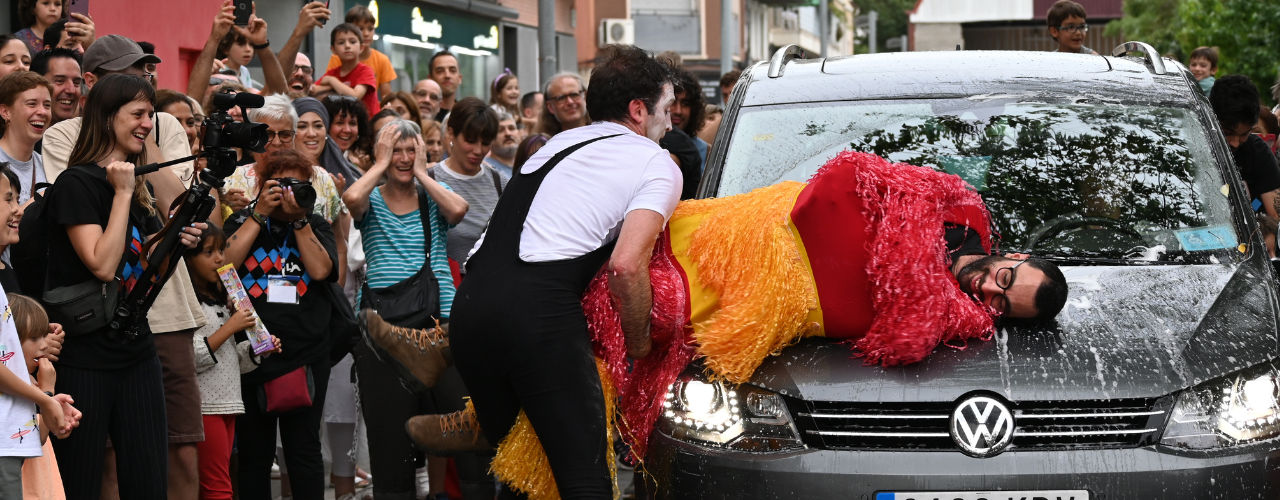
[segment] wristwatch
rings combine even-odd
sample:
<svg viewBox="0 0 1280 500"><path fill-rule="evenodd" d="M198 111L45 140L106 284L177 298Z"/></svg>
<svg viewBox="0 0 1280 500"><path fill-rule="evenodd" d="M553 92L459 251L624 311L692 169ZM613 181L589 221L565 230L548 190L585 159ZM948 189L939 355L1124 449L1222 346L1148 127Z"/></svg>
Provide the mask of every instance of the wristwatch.
<svg viewBox="0 0 1280 500"><path fill-rule="evenodd" d="M294 230L299 230L307 226L309 222L307 217L302 218L298 219L291 222L291 225Z"/></svg>

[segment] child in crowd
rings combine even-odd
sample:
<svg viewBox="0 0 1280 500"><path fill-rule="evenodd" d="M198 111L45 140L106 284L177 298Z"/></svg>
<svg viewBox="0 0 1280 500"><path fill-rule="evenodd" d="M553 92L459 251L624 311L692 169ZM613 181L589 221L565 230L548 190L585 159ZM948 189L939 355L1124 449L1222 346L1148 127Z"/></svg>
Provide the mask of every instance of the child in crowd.
<svg viewBox="0 0 1280 500"><path fill-rule="evenodd" d="M369 8L363 5L355 5L346 12L344 22L357 26L361 32L362 42L362 50L359 56L359 62L368 66L373 70L377 81L377 91L379 95L384 96L392 92L390 82L398 77L389 59L386 55L372 47L375 30L376 20ZM331 71L341 65L341 61L335 53L330 58L325 71ZM370 116L377 113L373 110L370 110Z"/></svg>
<svg viewBox="0 0 1280 500"><path fill-rule="evenodd" d="M345 23L335 27L331 33L331 51L341 60L341 65L327 71L313 86L312 94L331 92L356 99L363 103L368 115L375 115L380 109L377 91L377 81L373 70L368 66L359 62L358 58L362 47L360 29L353 24Z"/></svg>
<svg viewBox="0 0 1280 500"><path fill-rule="evenodd" d="M185 252L184 258L195 290L208 321L193 337L197 374L206 440L198 444L200 495L201 500L233 498L229 466L234 434L236 416L244 412L239 374L251 372L257 365L249 340L232 338L239 333L254 326L256 319L253 311L246 309L234 311L228 307L228 296L217 273L224 264L223 251L226 242L224 234L214 225L201 235L198 246ZM272 336L278 352L280 346L279 339Z"/></svg>
<svg viewBox="0 0 1280 500"><path fill-rule="evenodd" d="M1049 34L1057 43L1056 52L1091 54L1096 55L1098 54L1084 45L1085 37L1089 29L1086 21L1087 17L1084 7L1080 4L1071 0L1059 0L1051 6L1046 16Z"/></svg>
<svg viewBox="0 0 1280 500"><path fill-rule="evenodd" d="M1201 46L1193 50L1188 61L1188 67L1205 96L1208 97L1215 82L1215 75L1217 70L1218 60L1218 50L1212 47Z"/></svg>
<svg viewBox="0 0 1280 500"><path fill-rule="evenodd" d="M217 49L216 56L226 68L238 75L239 82L247 88L258 88L259 86L251 77L248 67L254 56L254 50L246 36L239 30L233 29L228 31L219 43Z"/></svg>
<svg viewBox="0 0 1280 500"><path fill-rule="evenodd" d="M55 391L56 373L51 361L43 356L50 331L49 318L41 305L30 297L8 292L7 297L14 324L21 342L21 348L27 371L35 376L32 384L46 394ZM47 425L40 425L40 441L42 445L42 456L30 458L22 466L22 488L27 500L64 499L65 494L52 446L47 439L49 431Z"/></svg>
<svg viewBox="0 0 1280 500"><path fill-rule="evenodd" d="M42 367L36 358L44 338L49 332L49 323L46 316L41 326L30 326L41 321L24 321L25 331L20 333L7 295L0 303L0 364L4 365L0 370L0 424L3 430L0 434L0 498L23 498L22 468L26 459L42 456L42 445L49 432L64 438L79 422L80 412L71 406L72 398L65 394L53 394L52 366L45 361L44 380L38 385L32 383L30 372ZM32 353L24 353L24 348L30 348Z"/></svg>

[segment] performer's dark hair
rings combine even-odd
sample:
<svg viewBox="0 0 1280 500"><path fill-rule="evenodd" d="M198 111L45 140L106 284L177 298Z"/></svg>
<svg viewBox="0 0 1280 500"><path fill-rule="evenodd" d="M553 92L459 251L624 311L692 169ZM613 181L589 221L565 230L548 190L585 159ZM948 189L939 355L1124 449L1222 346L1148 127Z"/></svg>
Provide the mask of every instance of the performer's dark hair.
<svg viewBox="0 0 1280 500"><path fill-rule="evenodd" d="M657 102L662 96L664 84L675 84L669 68L652 57L642 49L632 45L611 45L605 47L592 72L586 98L587 113L595 120L621 121L626 119L630 102L637 99L644 103L647 111L652 113Z"/></svg>
<svg viewBox="0 0 1280 500"><path fill-rule="evenodd" d="M1034 298L1037 314L1032 320L1039 322L1047 322L1053 320L1065 305L1068 293L1066 279L1057 265L1046 260L1035 258L1029 258L1026 264L1030 267L1040 270L1045 274L1046 279L1038 288Z"/></svg>

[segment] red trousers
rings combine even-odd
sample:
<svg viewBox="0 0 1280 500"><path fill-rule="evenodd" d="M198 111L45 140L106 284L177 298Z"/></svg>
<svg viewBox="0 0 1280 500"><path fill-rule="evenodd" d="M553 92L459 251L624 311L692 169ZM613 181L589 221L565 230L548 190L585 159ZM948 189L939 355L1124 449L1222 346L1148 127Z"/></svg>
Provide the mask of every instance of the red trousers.
<svg viewBox="0 0 1280 500"><path fill-rule="evenodd" d="M200 500L229 500L233 497L229 466L235 431L236 415L202 415L206 440L197 444L198 453L200 494Z"/></svg>

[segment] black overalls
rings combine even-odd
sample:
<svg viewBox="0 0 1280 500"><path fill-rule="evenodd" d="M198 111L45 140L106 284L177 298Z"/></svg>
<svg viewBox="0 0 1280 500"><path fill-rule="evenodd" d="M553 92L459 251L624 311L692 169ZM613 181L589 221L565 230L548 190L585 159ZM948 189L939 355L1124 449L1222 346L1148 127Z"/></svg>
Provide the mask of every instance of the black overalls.
<svg viewBox="0 0 1280 500"><path fill-rule="evenodd" d="M561 151L535 172L513 176L492 215L482 243L467 263L467 273L458 289L452 307L450 336L455 363L472 398L480 425L489 441L496 446L512 427L519 411L524 410L544 447L562 498L612 498L612 487L606 457L606 425L604 405L581 301L585 288L610 255L614 241L578 258L547 262L525 262L519 258L520 235L531 204L545 176L570 154L591 143L617 135L594 138Z"/></svg>

